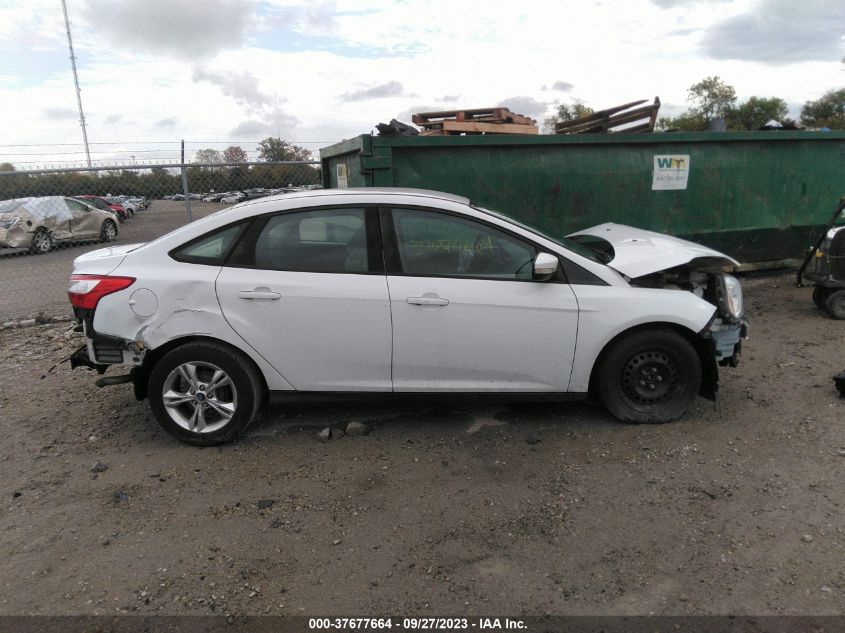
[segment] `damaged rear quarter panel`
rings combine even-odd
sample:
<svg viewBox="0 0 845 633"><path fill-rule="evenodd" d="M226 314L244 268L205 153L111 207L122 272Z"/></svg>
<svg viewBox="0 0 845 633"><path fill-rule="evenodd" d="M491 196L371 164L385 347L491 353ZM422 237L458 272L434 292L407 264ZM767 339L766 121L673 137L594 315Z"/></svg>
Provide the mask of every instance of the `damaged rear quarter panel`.
<svg viewBox="0 0 845 633"><path fill-rule="evenodd" d="M103 297L96 308L93 326L97 333L121 338L144 350L153 350L179 338L201 336L216 339L232 345L248 355L260 369L270 390L293 390L292 386L253 349L234 332L223 317L214 289L214 282L220 270L218 266L206 266L194 264L183 264L170 260L164 265L151 266L145 262L143 270L133 274L132 259L130 255L111 274L135 277L139 280L125 290ZM150 317L143 317L136 315L129 303L133 293L144 288L157 295L158 309Z"/></svg>

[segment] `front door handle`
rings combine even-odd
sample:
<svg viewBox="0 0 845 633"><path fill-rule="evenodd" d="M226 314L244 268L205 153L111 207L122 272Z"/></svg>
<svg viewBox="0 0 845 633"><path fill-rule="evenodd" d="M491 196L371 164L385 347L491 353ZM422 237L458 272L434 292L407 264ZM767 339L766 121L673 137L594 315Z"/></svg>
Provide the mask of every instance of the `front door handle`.
<svg viewBox="0 0 845 633"><path fill-rule="evenodd" d="M243 290L238 292L238 297L242 299L255 300L277 300L281 298L281 294L280 293L267 290Z"/></svg>
<svg viewBox="0 0 845 633"><path fill-rule="evenodd" d="M407 303L412 305L435 306L446 306L450 303L448 299L433 297L427 297L407 297Z"/></svg>

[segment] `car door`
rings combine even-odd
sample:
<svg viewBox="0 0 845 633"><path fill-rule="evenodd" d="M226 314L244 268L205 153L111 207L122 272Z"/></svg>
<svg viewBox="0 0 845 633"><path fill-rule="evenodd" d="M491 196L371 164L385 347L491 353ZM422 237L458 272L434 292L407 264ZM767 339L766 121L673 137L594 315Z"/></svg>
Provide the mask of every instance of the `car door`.
<svg viewBox="0 0 845 633"><path fill-rule="evenodd" d="M377 209L342 207L285 212L257 219L217 277L216 290L224 316L236 332L283 375L298 390L321 391L391 391L391 327L389 299L378 232Z"/></svg>
<svg viewBox="0 0 845 633"><path fill-rule="evenodd" d="M539 250L529 242L487 222L434 209L412 208L381 209L381 216L393 325L393 383L395 391L467 391L566 392L572 368L577 331L578 309L576 298L562 276L546 282L533 281L533 261Z"/></svg>
<svg viewBox="0 0 845 633"><path fill-rule="evenodd" d="M73 239L85 239L99 236L101 227L100 215L93 212L92 207L77 200L66 198L65 201L71 212L70 231Z"/></svg>

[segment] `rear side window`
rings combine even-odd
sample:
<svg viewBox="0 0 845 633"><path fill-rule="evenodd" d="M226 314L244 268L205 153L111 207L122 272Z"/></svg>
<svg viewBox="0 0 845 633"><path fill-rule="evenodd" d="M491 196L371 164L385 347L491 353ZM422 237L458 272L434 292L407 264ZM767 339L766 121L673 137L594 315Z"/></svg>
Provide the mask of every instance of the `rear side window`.
<svg viewBox="0 0 845 633"><path fill-rule="evenodd" d="M215 265L221 265L245 226L245 224L237 224L220 229L194 240L183 246L171 252L171 256L178 261L193 263Z"/></svg>
<svg viewBox="0 0 845 633"><path fill-rule="evenodd" d="M368 257L365 215L364 209L326 209L282 214L270 218L256 240L254 263L256 268L272 270L330 273L368 273Z"/></svg>

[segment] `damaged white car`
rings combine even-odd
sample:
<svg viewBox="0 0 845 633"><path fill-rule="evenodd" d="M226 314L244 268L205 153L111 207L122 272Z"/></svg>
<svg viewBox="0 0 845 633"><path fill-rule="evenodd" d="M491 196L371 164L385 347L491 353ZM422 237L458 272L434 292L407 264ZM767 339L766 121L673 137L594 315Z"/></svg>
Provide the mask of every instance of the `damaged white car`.
<svg viewBox="0 0 845 633"><path fill-rule="evenodd" d="M598 226L558 241L460 197L431 191L392 189L312 190L250 201L194 222L149 243L102 249L76 258L68 294L88 342L72 358L72 364L105 371L109 365L130 365L129 374L100 378L98 385L132 382L138 399L148 398L156 418L168 432L189 443L208 445L229 441L246 428L267 402L369 394L394 397L406 395L499 397L579 399L594 391L613 415L628 422L667 422L683 416L698 395L714 398L718 387L718 365L736 365L746 326L740 282L724 272L738 262L709 248L667 236L613 224Z"/></svg>

